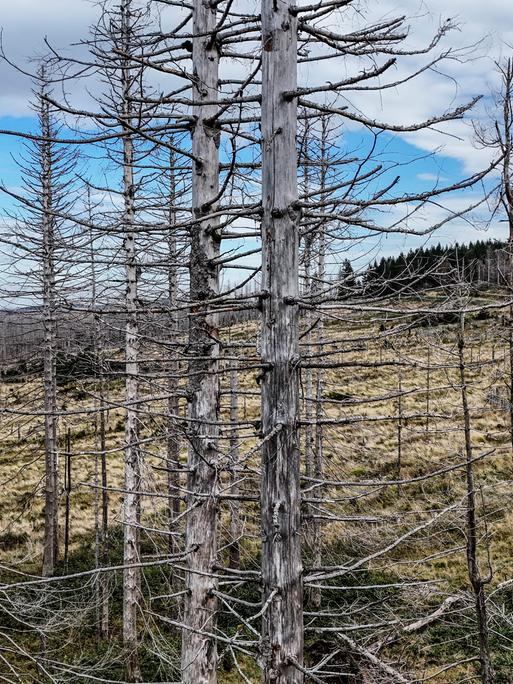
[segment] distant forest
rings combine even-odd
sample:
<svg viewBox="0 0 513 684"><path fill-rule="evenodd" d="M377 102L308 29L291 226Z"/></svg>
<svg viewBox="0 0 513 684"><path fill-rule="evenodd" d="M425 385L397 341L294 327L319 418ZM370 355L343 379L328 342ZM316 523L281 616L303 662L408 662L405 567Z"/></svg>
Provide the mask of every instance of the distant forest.
<svg viewBox="0 0 513 684"><path fill-rule="evenodd" d="M495 240L481 240L467 244L455 244L451 246L445 246L439 243L435 246L418 248L395 256L384 257L374 261L360 276L354 272L351 262L347 258L342 264L339 274L339 297L346 298L359 293L372 294L378 291L384 294L440 287L449 282L453 284L459 281L476 285L503 286L507 284L508 260L507 242Z"/></svg>
<svg viewBox="0 0 513 684"><path fill-rule="evenodd" d="M343 261L338 273L333 278L332 291L334 298L347 299L352 297L403 294L439 287L460 281L480 287L502 287L507 284L508 262L507 241L481 240L469 244L441 245L417 249L394 256L384 257L375 261L363 272L356 272L349 258ZM0 362L7 363L16 360L27 360L39 352L44 339L44 328L41 307L29 307L16 310L0 311ZM85 315L71 306L61 310L58 324L57 349L68 354L79 353L91 345L94 332L94 318L93 314ZM104 331L104 344L111 347L121 346L124 318L121 305L117 313L112 312L114 301L109 304L110 314L103 313L104 321L108 321ZM255 309L247 308L242 310L220 314L222 323L228 325L256 319ZM163 323L159 315L151 312L150 306L146 322L147 330L154 329L154 334ZM252 295L255 284L249 284L241 290L241 297L247 301ZM180 324L185 331L186 324L184 320Z"/></svg>

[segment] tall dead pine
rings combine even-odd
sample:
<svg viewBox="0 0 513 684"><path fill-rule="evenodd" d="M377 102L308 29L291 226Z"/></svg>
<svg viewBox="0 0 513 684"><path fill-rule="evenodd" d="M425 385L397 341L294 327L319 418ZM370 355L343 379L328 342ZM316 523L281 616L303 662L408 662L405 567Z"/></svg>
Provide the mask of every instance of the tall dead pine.
<svg viewBox="0 0 513 684"><path fill-rule="evenodd" d="M180 477L179 473L180 463L180 442L177 424L177 417L179 413L179 378L180 366L176 346L179 336L180 317L177 307L178 299L178 258L176 228L176 211L175 207L177 192L175 173L175 153L171 152L169 158L170 169L169 186L169 214L168 253L169 257L168 272L168 298L171 351L168 368L168 417L167 452L168 484L169 502L168 506L169 524L169 551L171 555L177 552L179 547L176 541L174 523L180 512Z"/></svg>
<svg viewBox="0 0 513 684"><path fill-rule="evenodd" d="M473 451L471 439L471 429L466 372L465 353L465 336L464 317L462 314L458 340L458 352L462 405L463 410L466 465L467 504L466 511L466 551L469 580L474 594L479 643L479 657L481 669L481 678L482 684L494 684L494 673L490 654L489 635L485 589L486 584L491 581L491 570L488 577L483 577L480 570L478 556L478 527L475 486L473 464Z"/></svg>
<svg viewBox="0 0 513 684"><path fill-rule="evenodd" d="M208 216L216 211L219 189L219 132L212 118L217 112L217 98L219 62L219 50L215 36L217 4L193 0L193 96L195 121L192 132L192 197L193 223L191 231L190 280L191 313L189 327L189 364L188 409L189 429L187 518L185 544L188 555L188 570L186 574L186 593L182 639L182 684L213 684L217 678L217 644L214 636L217 607L215 595L216 583L213 573L217 555L217 485L219 396L219 337L217 315L210 310L209 302L218 295L219 285L216 258L220 253L219 218Z"/></svg>
<svg viewBox="0 0 513 684"><path fill-rule="evenodd" d="M241 528L240 501L236 498L240 495L239 486L239 474L238 470L239 452L239 431L238 427L239 417L238 394L238 372L237 367L234 363L230 369L230 458L231 482L230 493L234 497L230 504L230 534L229 563L231 568L239 568L240 562L240 540L242 531Z"/></svg>
<svg viewBox="0 0 513 684"><path fill-rule="evenodd" d="M262 494L261 505L262 527L262 573L264 612L262 618L262 646L263 680L266 684L298 684L305 679L297 665L303 666L303 602L300 518L301 495L298 438L299 397L298 386L299 349L298 338L298 279L299 226L296 147L297 103L293 95L297 84L297 22L292 2L275 3L270 0L263 0L261 12L262 22L262 259L262 336L261 340L262 376Z"/></svg>
<svg viewBox="0 0 513 684"><path fill-rule="evenodd" d="M138 268L135 235L135 191L134 168L134 145L131 133L134 115L132 97L133 76L129 54L132 48L133 21L132 0L123 0L120 10L121 33L120 40L123 52L121 75L123 128L123 215L125 274L126 284L125 306L126 310L125 351L125 443L123 525L124 538L123 543L123 640L127 681L136 682L141 680L139 661L137 619L140 596L139 545L140 473L140 456L138 440L138 424L137 411L139 366L138 361L139 340L138 319Z"/></svg>
<svg viewBox="0 0 513 684"><path fill-rule="evenodd" d="M42 86L39 101L39 109L38 113L42 140L38 144L42 200L42 249L44 342L43 361L45 429L45 521L43 551L43 576L53 575L59 552L58 527L59 489L57 416L56 339L56 281L55 258L55 225L53 180L54 176L53 147L51 140L53 133L49 103L46 98L46 87L44 66L41 71Z"/></svg>

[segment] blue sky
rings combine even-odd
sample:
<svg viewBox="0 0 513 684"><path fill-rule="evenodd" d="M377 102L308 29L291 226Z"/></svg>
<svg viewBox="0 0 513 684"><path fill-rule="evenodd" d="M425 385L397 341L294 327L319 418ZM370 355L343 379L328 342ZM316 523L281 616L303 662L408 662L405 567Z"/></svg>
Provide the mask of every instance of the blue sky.
<svg viewBox="0 0 513 684"><path fill-rule="evenodd" d="M513 3L509 0L488 0L484 3L473 0L366 0L365 5L376 19L401 14L412 15L410 45L428 43L435 29L449 17L460 26L448 35L439 50L449 47L461 51L444 68L443 75L430 71L404 86L376 95L369 93L360 94L357 104L359 110L374 118L399 123L423 120L468 100L477 94L489 92L498 83L492 62L509 52L513 41ZM428 131L412 134L382 136L385 157L400 160L424 158L401 169L401 188L405 193L427 189L438 177L440 184L451 183L487 165L489 154L475 149L469 124L458 122L440 128L444 133ZM67 45L87 35L87 26L94 22L98 12L93 2L85 0L18 0L3 6L0 21L4 49L13 61L26 67L28 57L45 52L44 36L58 49L71 50ZM34 129L28 104L30 96L30 81L2 62L0 66L0 128ZM483 237L486 214L485 209L476 218L474 228L466 221L458 220L450 227L442 229L435 239L450 242L456 240L466 241ZM0 179L9 186L17 186L19 178L11 157L20 146L14 138L2 137L0 141ZM425 238L415 238L398 235L379 241L379 248L385 253L395 252L425 242ZM464 204L475 202L482 189L456 195L447 202L450 211L460 211ZM424 58L405 58L394 70L393 80L418 68ZM351 147L361 139L362 133L349 126L345 128L344 141ZM484 237L500 237L504 235L504 225L495 220ZM491 105L486 99L475 110L473 117L484 118ZM328 67L322 70L321 79L337 80ZM432 221L439 220L441 209L433 208ZM355 245L353 256L357 259L363 252ZM80 104L80 94L75 103Z"/></svg>

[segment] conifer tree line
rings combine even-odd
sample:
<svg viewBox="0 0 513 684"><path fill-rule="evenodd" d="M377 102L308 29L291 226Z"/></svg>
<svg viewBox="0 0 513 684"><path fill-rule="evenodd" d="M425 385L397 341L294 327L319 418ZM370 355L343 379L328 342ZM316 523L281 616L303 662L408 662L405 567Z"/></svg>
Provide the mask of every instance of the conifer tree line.
<svg viewBox="0 0 513 684"><path fill-rule="evenodd" d="M72 51L46 42L48 52L27 68L2 57L19 76L32 79L33 131L1 130L0 139L16 139L20 187L0 183L4 217L0 239L7 266L2 280L0 410L0 452L4 498L0 511L0 680L7 682L321 683L508 682L511 671L513 565L510 514L513 431L513 258L511 61L499 63L495 116L475 124L475 144L490 150L489 166L418 192L406 182L411 169L381 151L393 136L440 133L446 123L474 119L482 92L467 101L450 102L428 120L403 123L375 116L370 99L431 72L439 74L463 55L448 46L455 25L449 20L423 45L404 16L379 16L379 7L356 0L324 0L310 4L271 0L250 4L232 0L102 0L95 21ZM444 228L471 224L477 212L509 224L507 239L432 246ZM426 246L373 262L375 244L389 236L426 238ZM354 259L355 249L369 255L363 267ZM465 200L458 212L449 205L454 195Z"/></svg>
<svg viewBox="0 0 513 684"><path fill-rule="evenodd" d="M398 292L439 286L449 278L455 281L463 280L476 286L487 287L495 286L507 287L509 280L509 258L507 241L489 240L480 240L466 244L458 244L443 246L439 243L431 247L422 247L397 256L384 257L368 266L362 275L362 286L367 287L393 287ZM340 295L344 296L344 289L348 292L356 293L357 277L349 260L344 260L338 276L342 286Z"/></svg>

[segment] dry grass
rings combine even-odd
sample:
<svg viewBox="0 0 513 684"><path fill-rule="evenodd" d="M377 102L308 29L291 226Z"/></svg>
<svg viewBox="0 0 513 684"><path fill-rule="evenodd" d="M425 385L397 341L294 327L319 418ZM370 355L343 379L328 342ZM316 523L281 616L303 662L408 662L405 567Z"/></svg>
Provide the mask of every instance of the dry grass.
<svg viewBox="0 0 513 684"><path fill-rule="evenodd" d="M418 328L396 336L388 334L395 323L388 323L388 333L379 335L377 323L369 317L353 322L341 312L339 319L326 324L325 336L333 343L322 348L338 350L329 360L406 362L400 371L398 365L330 369L324 373L324 399L324 419L362 419L350 424L324 426L324 456L326 479L358 481L414 478L464 461L462 415L454 325ZM498 314L489 321L469 320L466 357L475 455L494 450L474 467L480 491L480 516L486 521L494 573L492 586L513 576L511 532L513 521L510 486L512 463L508 413L490 406L489 395L492 387L504 394L509 373L505 331ZM337 521L322 523L326 562L358 558L380 547L404 530L458 499L464 500L464 470L458 469L439 477L404 486L324 488L325 494L333 500L322 507L325 514L377 517L378 523ZM0 558L3 563L30 564L39 562L43 529L43 493L44 449L41 417L3 415L0 427L0 453L2 492L0 503ZM384 572L399 579L442 580L445 593L467 586L461 509L415 541L406 543L369 567L369 571ZM94 530L96 498L98 436L92 414L74 414L61 419L61 434L71 429L74 486L71 496L72 548L79 546ZM165 412L164 401L148 401L142 415L142 436L155 438L145 445L146 463L143 489L155 493L164 492L165 437L162 416L152 420L150 411ZM122 489L123 409L114 407L108 412L107 437L109 487ZM21 382L0 384L0 404L18 412L41 406L42 385L36 378ZM239 385L247 393L238 402L241 422L259 420L257 370L241 371ZM95 383L83 380L60 390L60 401L72 412L94 406ZM394 396L354 406L347 401L385 397L402 389L401 411L404 417L425 413L429 348L430 417L402 418L402 464L398 465L398 398ZM244 549L247 562L253 562L258 543L258 511L252 503L245 506L247 521ZM144 515L163 524L164 500L145 496ZM242 428L240 449L243 454L257 444L257 430L249 426ZM466 665L432 679L433 684L458 680L474 667ZM230 341L254 340L256 328L252 325L230 330ZM110 492L111 523L120 522L120 493ZM109 385L109 403L122 402L122 387L118 380ZM143 392L162 394L163 381L147 381ZM435 674L439 666L421 657L425 673ZM302 369L303 413L309 372ZM228 422L229 396L222 399L222 417ZM239 680L233 672L222 680L228 684ZM227 529L227 507L222 513L222 531ZM255 454L249 465L256 469L259 461ZM222 388L228 389L229 377L225 373ZM312 370L312 381L315 388L317 370ZM246 487L253 486L256 480L247 480ZM361 337L369 337L362 348ZM226 439L220 445L227 452ZM64 457L59 464L63 475ZM301 439L304 451L305 429Z"/></svg>

